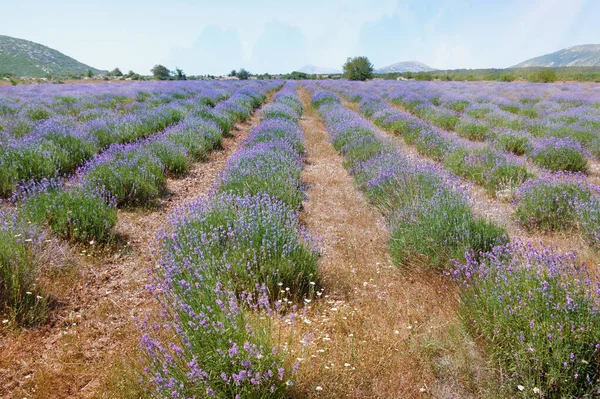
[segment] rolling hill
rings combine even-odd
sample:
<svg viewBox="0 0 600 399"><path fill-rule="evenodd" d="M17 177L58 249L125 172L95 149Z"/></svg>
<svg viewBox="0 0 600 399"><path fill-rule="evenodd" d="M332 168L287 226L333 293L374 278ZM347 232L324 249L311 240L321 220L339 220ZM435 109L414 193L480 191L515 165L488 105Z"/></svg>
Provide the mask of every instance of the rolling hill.
<svg viewBox="0 0 600 399"><path fill-rule="evenodd" d="M585 45L579 45L566 48L556 52L529 59L514 66L513 68L536 67L556 67L579 66L600 66L600 44L589 44Z"/></svg>
<svg viewBox="0 0 600 399"><path fill-rule="evenodd" d="M107 72L89 66L78 61L58 51L34 42L7 36L0 35L0 73L8 73L18 76L25 76L42 77L48 74L60 76L70 73L85 73L89 68L96 74Z"/></svg>
<svg viewBox="0 0 600 399"><path fill-rule="evenodd" d="M436 70L430 67L423 63L418 61L407 61L405 62L400 62L381 68L376 69L374 73L381 74L391 73L395 73L416 72L414 73L423 72L430 72Z"/></svg>

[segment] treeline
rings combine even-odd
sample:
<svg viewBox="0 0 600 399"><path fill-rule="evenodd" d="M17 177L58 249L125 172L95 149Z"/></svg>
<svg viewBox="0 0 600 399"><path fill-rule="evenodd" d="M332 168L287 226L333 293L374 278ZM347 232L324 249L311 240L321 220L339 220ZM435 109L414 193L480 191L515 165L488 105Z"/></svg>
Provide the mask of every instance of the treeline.
<svg viewBox="0 0 600 399"><path fill-rule="evenodd" d="M377 76L384 79L394 80L399 79L431 80L454 81L500 81L511 82L517 80L535 82L574 81L587 82L600 82L600 67L560 67L554 68L532 67L527 68L485 69L466 69L444 70L415 73L411 72L382 74Z"/></svg>

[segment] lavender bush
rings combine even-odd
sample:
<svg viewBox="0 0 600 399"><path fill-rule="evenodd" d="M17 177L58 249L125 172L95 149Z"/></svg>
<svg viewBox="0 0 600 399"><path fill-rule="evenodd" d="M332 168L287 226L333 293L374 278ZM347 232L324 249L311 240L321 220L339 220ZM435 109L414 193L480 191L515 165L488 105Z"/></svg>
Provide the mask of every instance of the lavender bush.
<svg viewBox="0 0 600 399"><path fill-rule="evenodd" d="M0 314L19 326L33 326L43 321L46 316L47 300L38 285L38 277L40 270L40 265L35 253L43 237L40 232L29 226L23 224L14 216L0 213Z"/></svg>
<svg viewBox="0 0 600 399"><path fill-rule="evenodd" d="M583 172L587 171L587 161L582 147L580 143L568 138L563 139L547 138L536 141L530 156L531 160L537 165L554 172L557 171Z"/></svg>
<svg viewBox="0 0 600 399"><path fill-rule="evenodd" d="M460 148L444 157L444 166L458 175L481 185L489 192L493 194L503 191L513 191L529 178L530 176L525 167L514 161L508 159L500 153L489 148L471 150Z"/></svg>
<svg viewBox="0 0 600 399"><path fill-rule="evenodd" d="M509 129L502 129L495 133L494 145L500 150L512 153L518 156L524 155L530 153L533 148L531 142L531 136L526 132L520 131L516 131Z"/></svg>
<svg viewBox="0 0 600 399"><path fill-rule="evenodd" d="M457 265L454 276L460 288L461 312L466 325L486 342L486 349L491 357L491 364L499 365L511 396L534 397L587 397L592 398L600 394L598 359L600 355L600 315L599 311L600 287L590 281L585 269L576 259L574 254L559 254L546 247L540 249L520 243L496 247L479 261L469 256L466 263Z"/></svg>
<svg viewBox="0 0 600 399"><path fill-rule="evenodd" d="M78 187L64 190L62 182L58 181L43 181L37 184L21 189L23 197L19 215L27 222L32 222L42 226L46 222L52 231L63 238L83 243L96 242L105 242L111 238L111 230L117 223L117 214L114 200L104 193L85 187Z"/></svg>

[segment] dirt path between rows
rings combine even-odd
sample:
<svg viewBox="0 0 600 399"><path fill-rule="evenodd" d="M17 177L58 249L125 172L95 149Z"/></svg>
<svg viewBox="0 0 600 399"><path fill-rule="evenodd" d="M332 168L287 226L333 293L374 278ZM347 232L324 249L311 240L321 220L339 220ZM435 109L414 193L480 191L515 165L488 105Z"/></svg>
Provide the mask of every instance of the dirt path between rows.
<svg viewBox="0 0 600 399"><path fill-rule="evenodd" d="M134 318L155 312L157 304L146 291L145 286L149 280L147 270L151 269L159 262L155 253L157 231L165 226L167 215L174 209L200 196L206 195L224 168L231 154L236 151L253 126L259 122L259 116L257 111L250 120L237 126L223 142L223 149L210 153L206 162L195 163L185 178L168 180L168 194L155 209L128 211L119 211L116 231L127 240L127 244L108 255L104 252L79 248L74 256L76 264L69 275L60 277L62 286L57 293L64 305L51 315L51 322L38 329L26 330L16 337L0 336L0 398L75 398L142 397L145 389L140 385L135 370L140 368L137 340L138 332Z"/></svg>
<svg viewBox="0 0 600 399"><path fill-rule="evenodd" d="M310 106L310 94L302 87L299 92L305 108L305 113L300 122L306 141L307 165L303 173L303 180L309 187L301 219L321 239L324 250L321 266L324 283L324 295L310 306L304 322L305 333L313 332L311 343L302 357L306 363L301 369L297 384L298 397L359 398L409 398L435 393L436 377L431 369L429 361L418 347L423 337L444 326L456 317L454 305L440 278L433 273L428 274L416 268L399 271L389 259L387 245L389 234L382 216L369 206L362 193L354 186L353 179L342 166L342 160L329 141L325 127L316 110ZM454 393L453 386L444 385L450 394Z"/></svg>

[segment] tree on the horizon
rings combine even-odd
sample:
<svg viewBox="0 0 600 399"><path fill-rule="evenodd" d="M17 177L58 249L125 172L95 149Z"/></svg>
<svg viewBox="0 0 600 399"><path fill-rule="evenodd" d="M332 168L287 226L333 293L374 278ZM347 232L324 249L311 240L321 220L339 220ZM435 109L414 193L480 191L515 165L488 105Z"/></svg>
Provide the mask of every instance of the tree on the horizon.
<svg viewBox="0 0 600 399"><path fill-rule="evenodd" d="M91 69L87 69L86 76L89 78L93 77L93 71Z"/></svg>
<svg viewBox="0 0 600 399"><path fill-rule="evenodd" d="M355 80L364 81L373 77L373 66L367 57L363 56L353 58L349 57L346 62L343 66L343 76L350 80Z"/></svg>
<svg viewBox="0 0 600 399"><path fill-rule="evenodd" d="M175 69L175 79L178 80L187 80L187 78L182 69L181 69L177 67Z"/></svg>
<svg viewBox="0 0 600 399"><path fill-rule="evenodd" d="M108 73L107 75L110 76L120 77L124 75L123 74L118 67Z"/></svg>
<svg viewBox="0 0 600 399"><path fill-rule="evenodd" d="M237 74L236 70L235 69L231 71L229 75L231 77L235 77Z"/></svg>
<svg viewBox="0 0 600 399"><path fill-rule="evenodd" d="M156 64L151 70L154 79L159 80L167 80L170 78L170 74L171 74L170 70L164 66L159 64Z"/></svg>
<svg viewBox="0 0 600 399"><path fill-rule="evenodd" d="M249 72L243 68L241 68L237 73L237 77L241 80L248 80L250 76L250 72Z"/></svg>

